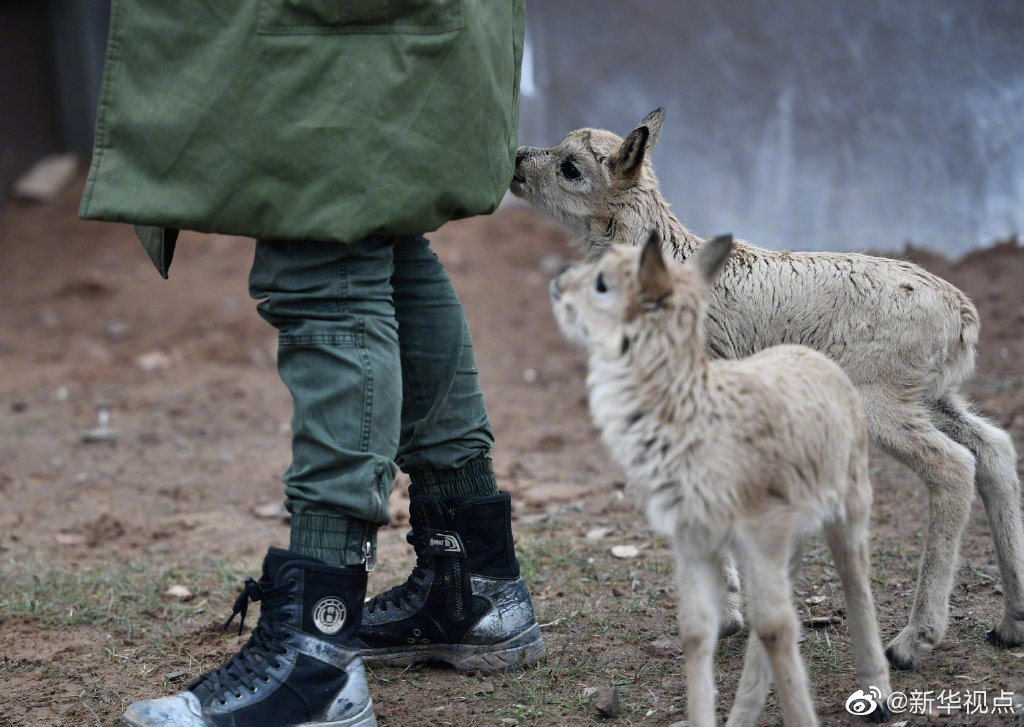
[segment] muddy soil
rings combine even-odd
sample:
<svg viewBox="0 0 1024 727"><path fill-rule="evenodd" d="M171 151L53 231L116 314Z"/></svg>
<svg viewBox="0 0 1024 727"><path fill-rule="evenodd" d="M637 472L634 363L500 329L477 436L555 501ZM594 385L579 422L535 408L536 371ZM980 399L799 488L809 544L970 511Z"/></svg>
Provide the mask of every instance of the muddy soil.
<svg viewBox="0 0 1024 727"><path fill-rule="evenodd" d="M0 214L0 568L21 591L4 585L0 598L0 725L113 725L127 702L170 692L238 647L218 635L217 624L230 613L232 585L201 586L217 576L194 571L201 564L254 574L268 544L287 545L287 523L273 512L281 497L280 475L289 462L289 397L275 371L275 333L256 313L245 286L254 243L221 236L183 235L169 281L160 280L127 227L76 220L81 180L53 203L38 205L9 202ZM563 230L524 207L512 203L493 216L449 224L431 237L466 307L496 438L495 461L501 485L513 493L519 547L528 557L539 618L547 625L548 661L525 676L470 679L439 668L373 671L371 686L381 724L673 724L682 719L682 662L663 638L675 632L670 560L664 546L649 535L597 440L586 411L584 360L557 332L547 301L547 282L564 261L576 257ZM984 325L978 374L966 389L979 408L1024 443L1024 248L1008 242L952 262L910 246L906 255L963 288L978 305ZM981 503L976 501L964 540L948 636L915 674L893 673L897 690L1024 692L1023 650L995 651L982 640L1001 612L998 572ZM111 637L110 623L75 619L74 595L39 590L38 598L69 599L66 619L37 604L21 607L25 569L76 575L123 567L219 596L193 612L177 647L142 653L159 635L159 619ZM922 486L908 471L880 454L873 456L875 585L886 639L905 623L927 516ZM808 631L804 643L824 724L849 724L843 704L855 685L844 628L839 618L833 627ZM401 481L393 498L393 524L381 533L381 560L371 590L401 581L410 567ZM808 616L842 615L842 597L824 553L812 554L797 594ZM742 636L724 641L718 663L722 702L729 703L741 666ZM948 716L903 716L911 724L1004 724L1011 717L968 714L962 709ZM623 692L619 715L601 718L586 689L612 686ZM610 557L609 547L634 542L643 553L631 563ZM780 723L773 703L762 724Z"/></svg>

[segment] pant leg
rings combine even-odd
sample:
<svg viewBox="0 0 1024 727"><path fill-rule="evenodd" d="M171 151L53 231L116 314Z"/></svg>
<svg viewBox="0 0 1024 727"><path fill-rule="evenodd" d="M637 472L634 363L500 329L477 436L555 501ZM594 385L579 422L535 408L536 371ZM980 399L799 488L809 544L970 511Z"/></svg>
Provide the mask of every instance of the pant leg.
<svg viewBox="0 0 1024 727"><path fill-rule="evenodd" d="M392 282L401 353L403 398L401 417L401 434L397 455L397 463L411 478L422 494L435 496L498 494L489 454L494 441L478 379L471 337L462 307L441 262L430 248L426 237L397 238L394 249L394 271Z"/></svg>
<svg viewBox="0 0 1024 727"><path fill-rule="evenodd" d="M388 497L397 468L393 460L399 442L402 384L398 331L392 294L393 238L370 238L351 245L302 241L259 241L250 278L250 295L260 300L257 311L279 331L278 370L293 399L292 436L293 461L284 476L287 507L292 514L292 549L339 564L357 565L365 542L375 543L376 526L388 522Z"/></svg>

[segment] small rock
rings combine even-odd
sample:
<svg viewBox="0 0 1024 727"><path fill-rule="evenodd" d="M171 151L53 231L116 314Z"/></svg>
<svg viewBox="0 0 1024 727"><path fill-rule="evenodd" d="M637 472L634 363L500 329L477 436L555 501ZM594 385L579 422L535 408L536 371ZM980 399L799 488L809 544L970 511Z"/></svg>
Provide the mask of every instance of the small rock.
<svg viewBox="0 0 1024 727"><path fill-rule="evenodd" d="M288 519L290 516L282 501L277 500L252 507L252 514L261 519Z"/></svg>
<svg viewBox="0 0 1024 727"><path fill-rule="evenodd" d="M687 720L681 720L683 721L677 721L668 726L670 727L689 727L689 724Z"/></svg>
<svg viewBox="0 0 1024 727"><path fill-rule="evenodd" d="M804 599L804 602L808 605L818 605L827 601L828 600L827 596L821 595L816 595Z"/></svg>
<svg viewBox="0 0 1024 727"><path fill-rule="evenodd" d="M601 717L607 718L611 718L618 715L620 706L619 699L619 694L616 687L611 687L613 688L600 690L596 697L595 706L597 711Z"/></svg>
<svg viewBox="0 0 1024 727"><path fill-rule="evenodd" d="M495 692L495 687L493 683L488 682L486 683L482 683L478 685L474 692L475 695L479 695L490 694Z"/></svg>
<svg viewBox="0 0 1024 727"><path fill-rule="evenodd" d="M585 537L587 540L594 541L601 540L611 533L614 529L611 527L598 527L590 530L586 533Z"/></svg>
<svg viewBox="0 0 1024 727"><path fill-rule="evenodd" d="M528 383L532 383L536 381L538 377L538 373L535 368L528 368L523 371L522 378Z"/></svg>
<svg viewBox="0 0 1024 727"><path fill-rule="evenodd" d="M97 417L97 426L82 432L80 438L83 443L110 442L116 441L118 434L117 430L110 426L110 414L109 410L106 406L102 405L98 408Z"/></svg>
<svg viewBox="0 0 1024 727"><path fill-rule="evenodd" d="M600 690L595 687L585 687L582 692L582 696L584 700L592 700L596 697Z"/></svg>
<svg viewBox="0 0 1024 727"><path fill-rule="evenodd" d="M113 442L117 440L118 436L118 431L108 426L99 426L83 431L80 436L80 440L84 443Z"/></svg>
<svg viewBox="0 0 1024 727"><path fill-rule="evenodd" d="M169 368L172 364L171 358L167 354L160 351L152 351L137 356L135 360L136 366L140 369L147 372Z"/></svg>
<svg viewBox="0 0 1024 727"><path fill-rule="evenodd" d="M678 636L664 634L659 636L652 642L645 647L645 650L654 655L662 657L675 657L683 652L681 640Z"/></svg>
<svg viewBox="0 0 1024 727"><path fill-rule="evenodd" d="M48 155L35 164L15 182L13 189L15 195L20 198L35 202L46 202L55 198L74 176L78 168L78 157L74 154Z"/></svg>
<svg viewBox="0 0 1024 727"><path fill-rule="evenodd" d="M118 317L108 320L103 328L103 332L109 341L118 341L123 339L128 333L130 328L124 320Z"/></svg>
<svg viewBox="0 0 1024 727"><path fill-rule="evenodd" d="M512 718L503 718L500 723L504 727L517 727L519 724L519 720Z"/></svg>
<svg viewBox="0 0 1024 727"><path fill-rule="evenodd" d="M636 546L630 545L618 545L611 548L611 553L613 557L621 559L630 559L638 557L640 550Z"/></svg>
<svg viewBox="0 0 1024 727"><path fill-rule="evenodd" d="M59 545L66 546L80 545L84 543L85 539L83 535L70 533L57 533L55 536L55 540Z"/></svg>
<svg viewBox="0 0 1024 727"><path fill-rule="evenodd" d="M54 393L55 399L58 401L65 401L69 398L70 394L70 389L66 386L59 386Z"/></svg>
<svg viewBox="0 0 1024 727"><path fill-rule="evenodd" d="M175 599L184 602L188 601L194 598L193 592L184 585L177 584L169 587L163 594L166 597Z"/></svg>
<svg viewBox="0 0 1024 727"><path fill-rule="evenodd" d="M173 682L180 681L190 674L186 671L179 671L166 674L164 676L165 681L169 682Z"/></svg>

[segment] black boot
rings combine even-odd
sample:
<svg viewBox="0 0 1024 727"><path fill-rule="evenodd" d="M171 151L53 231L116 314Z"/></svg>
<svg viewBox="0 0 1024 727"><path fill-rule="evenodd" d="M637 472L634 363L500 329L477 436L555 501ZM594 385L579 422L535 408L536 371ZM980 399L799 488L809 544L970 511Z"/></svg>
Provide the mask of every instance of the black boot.
<svg viewBox="0 0 1024 727"><path fill-rule="evenodd" d="M369 662L401 667L428 661L444 661L463 671L501 671L529 664L543 657L545 650L528 591L522 579L514 552L510 521L511 511L509 493L486 497L456 497L437 499L420 496L410 487L410 522L412 529L407 538L417 552L417 564L407 582L374 597L365 604L359 636L363 656Z"/></svg>
<svg viewBox="0 0 1024 727"><path fill-rule="evenodd" d="M249 601L261 601L261 616L247 643L224 665L197 678L177 695L132 703L122 719L127 727L373 727L376 723L362 659L350 644L360 624L362 601L366 586L366 574L364 570L333 566L277 548L271 548L265 558L261 580L248 579L237 601L231 618L239 614L244 622Z"/></svg>

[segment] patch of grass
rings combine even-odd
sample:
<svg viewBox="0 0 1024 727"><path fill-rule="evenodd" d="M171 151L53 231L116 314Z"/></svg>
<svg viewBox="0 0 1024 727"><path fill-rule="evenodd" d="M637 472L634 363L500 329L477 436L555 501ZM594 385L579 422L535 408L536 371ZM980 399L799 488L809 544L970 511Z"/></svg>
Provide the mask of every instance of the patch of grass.
<svg viewBox="0 0 1024 727"><path fill-rule="evenodd" d="M145 636L152 640L172 639L208 620L209 608L227 608L244 577L230 565L216 561L187 564L156 564L145 561L85 565L70 567L47 564L37 558L0 564L0 581L5 583L0 609L0 623L16 620L29 622L42 629L65 629L79 625L101 629L107 633L109 642L106 648L114 656L123 645ZM173 584L184 584L196 595L187 602L180 602L166 597L162 594Z"/></svg>

